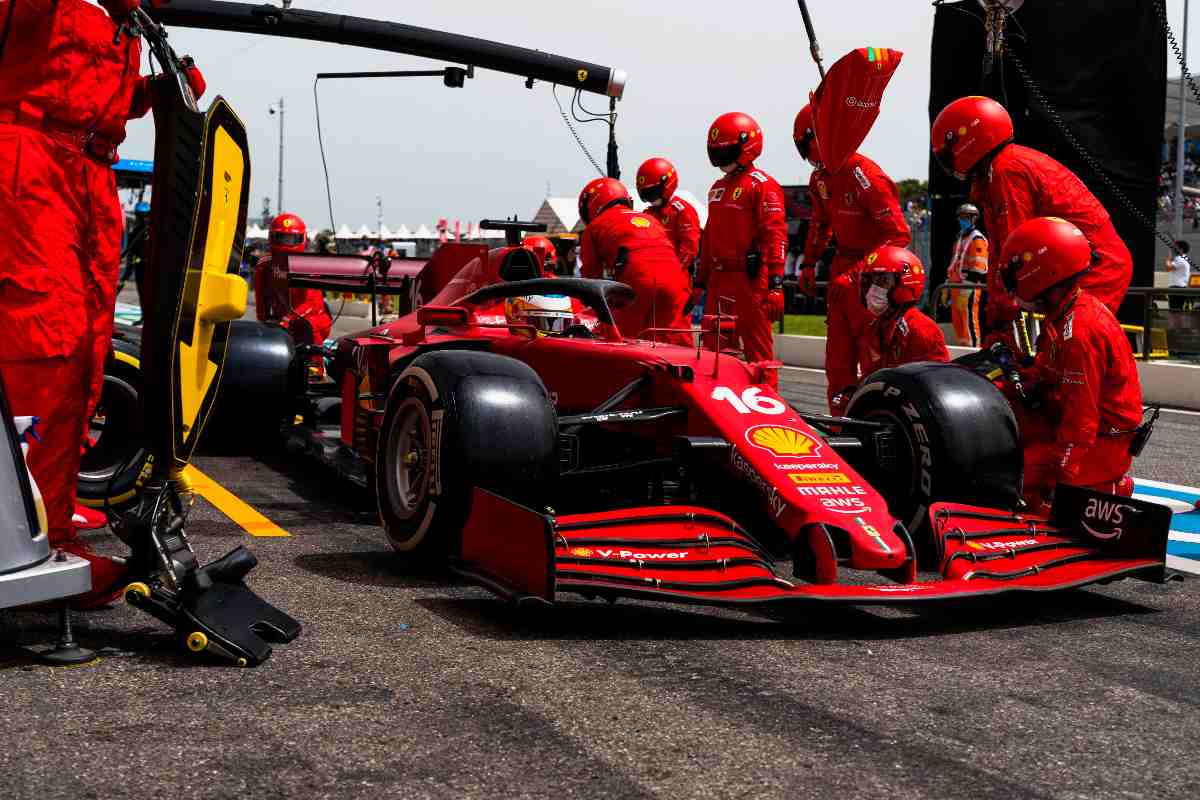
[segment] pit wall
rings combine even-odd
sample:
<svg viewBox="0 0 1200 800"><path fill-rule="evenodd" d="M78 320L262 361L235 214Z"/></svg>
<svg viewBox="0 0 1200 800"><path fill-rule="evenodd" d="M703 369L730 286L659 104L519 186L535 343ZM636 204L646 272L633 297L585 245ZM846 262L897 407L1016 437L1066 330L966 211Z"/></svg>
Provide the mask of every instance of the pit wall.
<svg viewBox="0 0 1200 800"><path fill-rule="evenodd" d="M1200 365L1166 361L1138 361L1144 403L1188 410L1200 411ZM776 356L788 366L815 368L824 368L825 337L785 335L776 335ZM972 348L950 347L952 358L972 352Z"/></svg>

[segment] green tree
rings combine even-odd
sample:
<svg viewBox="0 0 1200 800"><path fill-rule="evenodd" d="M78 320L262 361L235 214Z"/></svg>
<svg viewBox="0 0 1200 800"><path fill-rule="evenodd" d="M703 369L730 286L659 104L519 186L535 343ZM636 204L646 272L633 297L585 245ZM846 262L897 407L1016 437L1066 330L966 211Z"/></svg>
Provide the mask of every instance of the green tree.
<svg viewBox="0 0 1200 800"><path fill-rule="evenodd" d="M927 181L911 178L898 181L897 185L899 193L899 197L902 204L911 199L923 198L928 192L928 185Z"/></svg>

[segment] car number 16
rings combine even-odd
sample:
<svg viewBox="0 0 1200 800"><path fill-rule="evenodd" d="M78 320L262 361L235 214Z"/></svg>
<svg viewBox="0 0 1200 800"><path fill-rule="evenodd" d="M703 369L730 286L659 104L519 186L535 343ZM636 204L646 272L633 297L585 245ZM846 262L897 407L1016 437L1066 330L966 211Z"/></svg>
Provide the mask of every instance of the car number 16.
<svg viewBox="0 0 1200 800"><path fill-rule="evenodd" d="M747 387L739 397L734 390L726 386L719 386L713 389L711 396L713 400L729 402L739 414L759 413L769 415L780 415L786 412L787 406L776 398L762 396L760 387Z"/></svg>

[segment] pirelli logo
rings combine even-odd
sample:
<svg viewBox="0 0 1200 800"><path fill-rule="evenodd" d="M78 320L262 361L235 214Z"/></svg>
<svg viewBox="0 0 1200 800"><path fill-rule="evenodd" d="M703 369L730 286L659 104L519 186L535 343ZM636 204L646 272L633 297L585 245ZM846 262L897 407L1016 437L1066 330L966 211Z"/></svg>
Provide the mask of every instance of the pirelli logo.
<svg viewBox="0 0 1200 800"><path fill-rule="evenodd" d="M851 483L850 479L846 474L839 472L807 472L803 473L789 473L788 476L795 485L843 485Z"/></svg>

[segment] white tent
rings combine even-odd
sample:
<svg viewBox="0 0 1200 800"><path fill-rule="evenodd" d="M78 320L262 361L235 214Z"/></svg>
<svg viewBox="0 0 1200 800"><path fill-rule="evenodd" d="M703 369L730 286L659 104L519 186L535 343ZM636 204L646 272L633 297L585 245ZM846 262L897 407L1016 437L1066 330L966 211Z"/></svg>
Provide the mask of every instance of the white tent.
<svg viewBox="0 0 1200 800"><path fill-rule="evenodd" d="M268 231L256 224L252 224L246 231L245 238L248 240L264 240L268 238Z"/></svg>
<svg viewBox="0 0 1200 800"><path fill-rule="evenodd" d="M390 240L396 236L385 224L381 224L378 234L378 238L381 240Z"/></svg>
<svg viewBox="0 0 1200 800"><path fill-rule="evenodd" d="M547 225L547 232L551 234L573 232L579 223L579 216L576 198L546 198L532 220Z"/></svg>
<svg viewBox="0 0 1200 800"><path fill-rule="evenodd" d="M401 224L399 228L393 233L393 238L399 240L410 240L414 238L413 233L406 224Z"/></svg>
<svg viewBox="0 0 1200 800"><path fill-rule="evenodd" d="M335 239L353 239L358 238L350 229L348 225L344 224L338 229L335 235Z"/></svg>
<svg viewBox="0 0 1200 800"><path fill-rule="evenodd" d="M364 224L355 232L355 237L361 239L372 239L376 238L375 234L369 227Z"/></svg>
<svg viewBox="0 0 1200 800"><path fill-rule="evenodd" d="M707 202L701 202L695 194L685 189L678 189L675 195L690 203L696 210L700 219L701 227L704 227L707 223Z"/></svg>
<svg viewBox="0 0 1200 800"><path fill-rule="evenodd" d="M433 240L439 238L436 234L432 232L428 226L421 224L417 230L412 236L413 239L422 240Z"/></svg>

